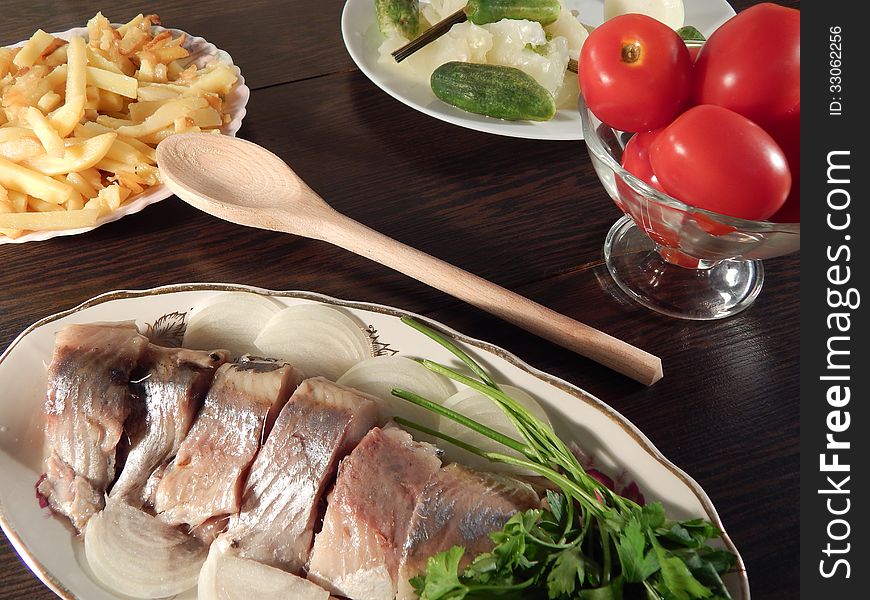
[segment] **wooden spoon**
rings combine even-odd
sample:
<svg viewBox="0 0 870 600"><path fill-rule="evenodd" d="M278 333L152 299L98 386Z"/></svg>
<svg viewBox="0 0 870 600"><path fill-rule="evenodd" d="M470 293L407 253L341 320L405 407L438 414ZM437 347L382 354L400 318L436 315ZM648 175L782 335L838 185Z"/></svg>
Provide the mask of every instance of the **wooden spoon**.
<svg viewBox="0 0 870 600"><path fill-rule="evenodd" d="M387 266L476 306L533 333L609 367L649 386L663 376L659 358L593 328L578 322L497 285L381 234L335 211L313 191L276 155L250 141L219 135L193 133L170 136L157 147L157 162L164 182L172 192L191 205L214 216L237 224L287 233L328 242Z"/></svg>

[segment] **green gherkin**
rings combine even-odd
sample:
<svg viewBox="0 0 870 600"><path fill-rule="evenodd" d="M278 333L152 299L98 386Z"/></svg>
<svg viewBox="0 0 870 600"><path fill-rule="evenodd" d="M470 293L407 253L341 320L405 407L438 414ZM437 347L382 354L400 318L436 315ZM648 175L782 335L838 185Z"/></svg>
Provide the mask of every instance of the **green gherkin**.
<svg viewBox="0 0 870 600"><path fill-rule="evenodd" d="M375 0L375 5L379 30L383 35L389 37L395 33L410 40L414 39L419 33L420 25L418 0Z"/></svg>
<svg viewBox="0 0 870 600"><path fill-rule="evenodd" d="M455 62L448 62L435 69L430 78L431 87L436 97L447 103L469 112L507 120L528 120L545 121L552 118L556 111L554 100L550 93L526 73L516 68L496 65Z"/></svg>
<svg viewBox="0 0 870 600"><path fill-rule="evenodd" d="M549 25L557 20L561 13L561 3L557 0L469 0L465 9L468 20L475 24L480 25L497 22L503 19L511 19L537 21L543 26Z"/></svg>

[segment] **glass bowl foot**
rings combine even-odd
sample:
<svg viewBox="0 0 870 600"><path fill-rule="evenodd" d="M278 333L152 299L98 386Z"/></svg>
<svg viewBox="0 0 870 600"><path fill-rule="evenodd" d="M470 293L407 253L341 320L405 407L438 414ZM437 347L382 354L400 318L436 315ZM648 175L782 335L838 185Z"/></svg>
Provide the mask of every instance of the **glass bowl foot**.
<svg viewBox="0 0 870 600"><path fill-rule="evenodd" d="M729 259L715 262L696 261L698 269L685 266L691 259L672 250L667 261L660 253L661 249L627 216L623 216L609 231L605 242L604 253L608 270L619 287L633 299L654 311L674 317L695 320L712 320L731 316L745 309L754 301L761 289L764 275L761 261Z"/></svg>

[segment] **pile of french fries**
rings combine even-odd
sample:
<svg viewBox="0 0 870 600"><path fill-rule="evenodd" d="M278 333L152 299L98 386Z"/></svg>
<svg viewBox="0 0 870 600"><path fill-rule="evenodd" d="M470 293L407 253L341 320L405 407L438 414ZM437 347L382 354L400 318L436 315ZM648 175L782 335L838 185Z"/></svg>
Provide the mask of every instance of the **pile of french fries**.
<svg viewBox="0 0 870 600"><path fill-rule="evenodd" d="M224 110L224 99L237 81L233 68L217 60L201 68L189 63L183 35L174 38L170 32L152 27L160 22L156 15L139 15L123 25L114 28L100 12L87 23L87 37L72 37L68 42L39 30L18 48L0 48L0 235L15 238L33 230L57 230L94 226L102 216L116 210L140 192L160 182L154 147L163 139L175 133L206 131L217 133L231 118Z"/></svg>

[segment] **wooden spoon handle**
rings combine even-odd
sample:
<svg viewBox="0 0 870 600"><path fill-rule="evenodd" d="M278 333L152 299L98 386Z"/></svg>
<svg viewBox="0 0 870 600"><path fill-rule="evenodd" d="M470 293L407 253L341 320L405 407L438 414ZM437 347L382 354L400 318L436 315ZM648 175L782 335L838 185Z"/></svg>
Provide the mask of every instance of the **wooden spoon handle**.
<svg viewBox="0 0 870 600"><path fill-rule="evenodd" d="M482 278L399 242L338 213L334 214L322 223L319 238L396 270L501 318L554 343L593 360L646 385L651 385L663 376L661 359L609 335L554 311Z"/></svg>

